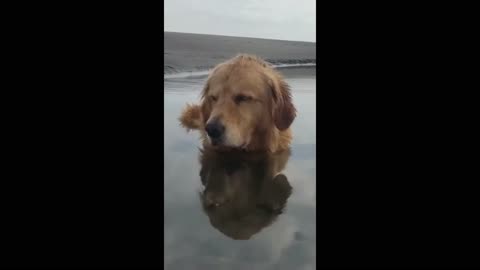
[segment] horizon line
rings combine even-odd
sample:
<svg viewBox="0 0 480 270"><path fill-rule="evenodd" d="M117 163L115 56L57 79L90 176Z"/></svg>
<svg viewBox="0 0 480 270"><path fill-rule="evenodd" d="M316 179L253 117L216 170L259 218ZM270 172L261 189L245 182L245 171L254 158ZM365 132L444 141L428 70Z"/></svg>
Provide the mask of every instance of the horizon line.
<svg viewBox="0 0 480 270"><path fill-rule="evenodd" d="M200 35L206 35L224 37L231 37L244 38L261 39L265 40L284 41L299 42L312 43L316 43L316 41L312 41L294 40L277 39L271 38L261 38L257 37L239 36L214 34L200 33L184 32L172 31L168 31L164 30L164 32L171 33L187 34Z"/></svg>

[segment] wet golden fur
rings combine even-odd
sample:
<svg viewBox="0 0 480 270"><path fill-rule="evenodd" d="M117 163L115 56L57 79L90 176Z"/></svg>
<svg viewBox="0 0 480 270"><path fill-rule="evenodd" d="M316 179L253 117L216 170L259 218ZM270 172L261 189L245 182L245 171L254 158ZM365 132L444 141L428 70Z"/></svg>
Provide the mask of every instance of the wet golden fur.
<svg viewBox="0 0 480 270"><path fill-rule="evenodd" d="M272 152L280 151L288 148L292 139L290 126L297 114L291 98L290 88L279 73L262 60L254 56L248 55L240 55L215 67L208 77L202 93L200 105L191 104L185 107L179 119L182 125L189 130L196 129L200 131L205 146L210 145L209 138L205 131L206 124L213 119L219 119L225 127L225 141L223 145L215 148L239 148L248 151L266 150Z"/></svg>

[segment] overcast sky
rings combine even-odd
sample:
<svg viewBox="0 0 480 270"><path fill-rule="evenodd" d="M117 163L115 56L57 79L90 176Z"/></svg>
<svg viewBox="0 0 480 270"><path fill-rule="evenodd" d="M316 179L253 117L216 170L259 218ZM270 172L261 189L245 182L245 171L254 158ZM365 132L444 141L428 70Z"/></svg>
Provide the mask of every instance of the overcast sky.
<svg viewBox="0 0 480 270"><path fill-rule="evenodd" d="M164 31L193 33L263 38L315 42L316 27L315 22L315 10L316 0L242 0L238 1L228 0L164 0L165 19L164 24Z"/></svg>

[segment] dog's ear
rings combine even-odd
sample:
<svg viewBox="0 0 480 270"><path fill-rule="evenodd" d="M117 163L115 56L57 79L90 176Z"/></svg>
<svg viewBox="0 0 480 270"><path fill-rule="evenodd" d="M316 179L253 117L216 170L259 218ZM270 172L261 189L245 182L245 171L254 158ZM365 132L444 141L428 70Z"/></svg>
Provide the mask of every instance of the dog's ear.
<svg viewBox="0 0 480 270"><path fill-rule="evenodd" d="M286 205L288 199L292 193L293 188L290 184L286 176L282 174L278 174L272 179L266 180L262 187L260 195L261 195L261 200L260 202L263 207L266 208L275 213L281 213Z"/></svg>
<svg viewBox="0 0 480 270"><path fill-rule="evenodd" d="M202 125L202 121L201 108L199 105L191 104L186 104L186 105L181 114L179 118L179 120L182 126L187 129L187 131L191 130L192 129L200 129Z"/></svg>
<svg viewBox="0 0 480 270"><path fill-rule="evenodd" d="M203 88L201 92L201 105L193 105L187 104L181 114L179 118L181 125L187 129L188 132L191 129L202 129L206 121L208 120L211 108L206 99L209 90L210 80L216 69L216 67L209 75L206 80Z"/></svg>
<svg viewBox="0 0 480 270"><path fill-rule="evenodd" d="M296 116L296 110L293 104L289 85L288 85L280 75L276 74L270 78L269 83L272 93L273 99L272 114L274 122L277 128L282 131L289 128Z"/></svg>

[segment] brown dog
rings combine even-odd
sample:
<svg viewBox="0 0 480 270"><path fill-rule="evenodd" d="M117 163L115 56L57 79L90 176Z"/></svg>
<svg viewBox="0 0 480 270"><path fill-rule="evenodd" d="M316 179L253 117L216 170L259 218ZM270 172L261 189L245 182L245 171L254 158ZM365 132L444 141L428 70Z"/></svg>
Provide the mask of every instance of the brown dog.
<svg viewBox="0 0 480 270"><path fill-rule="evenodd" d="M200 177L205 190L199 194L204 212L208 215L211 225L229 237L238 240L246 240L266 227L272 224L283 211L292 192L292 188L286 176L280 173L286 166L290 153L289 149L272 154L265 152L249 153L233 150L228 152L216 151L211 148L202 149L200 158L201 166Z"/></svg>
<svg viewBox="0 0 480 270"><path fill-rule="evenodd" d="M290 126L296 115L296 111L292 101L289 87L280 74L265 62L257 57L248 55L240 55L215 67L209 76L202 92L201 105L187 105L180 117L181 124L188 129L198 129L201 133L204 145L212 146L217 149L229 149L234 148L249 151L265 150L273 152L284 150L289 147L292 137Z"/></svg>

